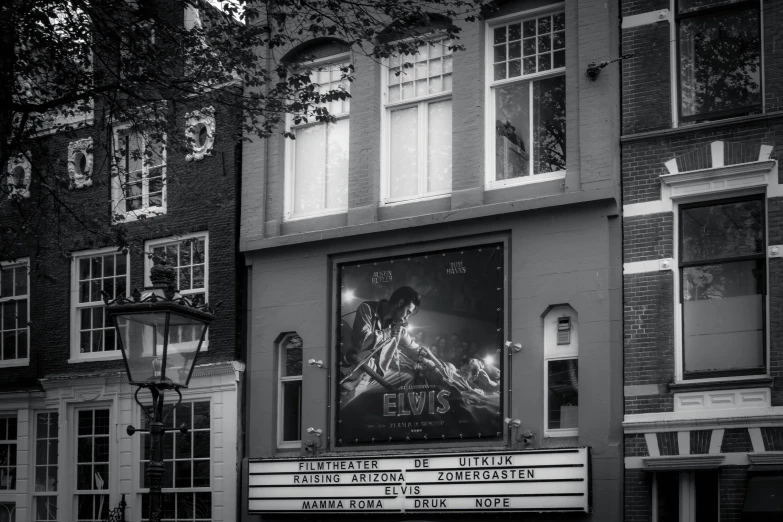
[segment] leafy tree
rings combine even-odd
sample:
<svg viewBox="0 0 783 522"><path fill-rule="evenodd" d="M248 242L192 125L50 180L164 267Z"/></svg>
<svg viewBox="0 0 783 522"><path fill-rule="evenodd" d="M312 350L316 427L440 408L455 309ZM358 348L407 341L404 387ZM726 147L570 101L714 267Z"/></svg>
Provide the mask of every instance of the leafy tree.
<svg viewBox="0 0 783 522"><path fill-rule="evenodd" d="M108 201L91 207L80 200L55 149L63 145L49 134L54 127L58 136L77 136L89 120L94 140L93 183L106 188L117 173L118 146L111 131L119 123L144 133L154 150L165 144L168 151L186 151L194 138L181 132L185 112L212 104L219 111L242 111L244 116L236 131L236 140L268 137L281 132L293 138L282 126L288 113L298 122L304 120L333 121L324 102L350 97L342 88L322 93L310 80L306 52L297 54L296 60L285 60L287 52L311 41L333 41L379 61L394 54L413 54L434 27L453 40L458 38L462 21L473 21L492 8L487 0L222 0L219 9L201 0L9 0L0 4L0 163L4 170L10 160L28 161L33 165L30 195L19 190L23 180L16 176L11 184L0 183L0 260L25 254L31 243L41 246L47 233L59 239L66 230L102 244L112 243L122 248L133 239L121 215L107 216ZM154 154L140 145L129 152L134 160L152 162ZM341 70L345 79L352 80L353 69L349 66ZM73 245L62 243L62 250L69 251Z"/></svg>

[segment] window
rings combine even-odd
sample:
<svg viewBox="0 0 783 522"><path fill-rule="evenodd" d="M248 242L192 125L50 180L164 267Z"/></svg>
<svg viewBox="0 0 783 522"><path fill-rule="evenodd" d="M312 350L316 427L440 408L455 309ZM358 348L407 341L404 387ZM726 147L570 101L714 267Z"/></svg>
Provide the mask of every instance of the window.
<svg viewBox="0 0 783 522"><path fill-rule="evenodd" d="M28 325L29 307L29 289L28 263L24 261L15 263L0 263L0 366L16 365L28 362L29 346L29 329Z"/></svg>
<svg viewBox="0 0 783 522"><path fill-rule="evenodd" d="M565 23L564 13L542 15L499 25L491 24L487 32L489 111L487 134L491 140L487 150L487 188L497 187L564 176L566 162Z"/></svg>
<svg viewBox="0 0 783 522"><path fill-rule="evenodd" d="M545 436L550 437L578 435L578 404L579 400L578 371L578 321L576 312L569 306L562 305L553 307L544 317L545 411Z"/></svg>
<svg viewBox="0 0 783 522"><path fill-rule="evenodd" d="M719 470L690 470L688 471L672 471L655 473L653 487L653 512L658 515L653 522L717 522L719 518Z"/></svg>
<svg viewBox="0 0 783 522"><path fill-rule="evenodd" d="M109 467L110 443L110 411L107 409L77 410L76 478L77 522L100 522L107 517L109 509L109 486L110 482Z"/></svg>
<svg viewBox="0 0 783 522"><path fill-rule="evenodd" d="M115 247L99 250L74 254L72 269L72 359L90 359L106 357L120 357L114 326L106 316L104 303L101 291L106 292L111 299L125 295L129 284L129 254L118 252Z"/></svg>
<svg viewBox="0 0 783 522"><path fill-rule="evenodd" d="M279 366L278 373L279 377L278 402L278 447L300 447L302 423L302 361L303 339L294 333L283 338L279 345Z"/></svg>
<svg viewBox="0 0 783 522"><path fill-rule="evenodd" d="M153 258L145 257L145 284L150 284L149 278L150 270L155 263L157 259L165 261L176 270L176 285L181 295L188 296L203 303L207 301L208 291L208 234L204 232L182 236L176 239L155 240L147 242L146 248L148 253L152 254Z"/></svg>
<svg viewBox="0 0 783 522"><path fill-rule="evenodd" d="M34 497L33 506L35 515L34 522L42 522L57 521L58 431L59 415L55 412L37 413L36 419L35 446Z"/></svg>
<svg viewBox="0 0 783 522"><path fill-rule="evenodd" d="M154 138L142 132L125 130L117 134L117 150L115 155L116 169L113 185L113 214L124 218L142 215L150 216L166 212L166 151L165 136L161 138Z"/></svg>
<svg viewBox="0 0 783 522"><path fill-rule="evenodd" d="M679 212L681 298L683 358L683 378L713 377L765 373L765 319L766 309L764 203L763 196L681 206Z"/></svg>
<svg viewBox="0 0 783 522"><path fill-rule="evenodd" d="M680 121L687 122L699 121L759 112L762 108L761 35L759 0L744 1L730 0L711 1L701 0L678 0L678 35L679 85L680 89L679 112Z"/></svg>
<svg viewBox="0 0 783 522"><path fill-rule="evenodd" d="M168 415L166 425L170 428L185 426L189 431L184 434L177 430L172 429L164 434L163 457L166 473L164 477L162 507L164 520L173 522L186 521L212 521L211 462L211 420L210 403L206 401L182 403L172 411L173 405L164 405L164 417ZM149 489L146 470L151 454L149 433L141 433L141 488ZM145 491L142 495L142 521L150 520L149 494ZM147 419L143 415L142 424L147 427Z"/></svg>
<svg viewBox="0 0 783 522"><path fill-rule="evenodd" d="M290 119L291 131L296 140L286 140L287 158L286 218L290 219L314 216L347 211L348 205L349 114L350 110L350 98L332 100L322 104L337 121L330 123ZM350 82L342 77L351 65L344 63L319 66L309 76L321 94L336 90L350 91Z"/></svg>
<svg viewBox="0 0 783 522"><path fill-rule="evenodd" d="M385 203L391 203L450 193L452 185L452 53L449 40L442 39L421 44L416 55L396 56L388 59L384 94L385 118L384 125L384 179L382 187L382 197Z"/></svg>
<svg viewBox="0 0 783 522"><path fill-rule="evenodd" d="M0 490L16 490L17 464L17 421L16 417L0 417Z"/></svg>

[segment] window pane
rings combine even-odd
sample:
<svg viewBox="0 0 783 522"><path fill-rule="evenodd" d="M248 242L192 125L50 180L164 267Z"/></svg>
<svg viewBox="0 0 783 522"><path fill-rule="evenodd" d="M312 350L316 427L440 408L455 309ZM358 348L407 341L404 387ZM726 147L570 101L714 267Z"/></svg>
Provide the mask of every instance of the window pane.
<svg viewBox="0 0 783 522"><path fill-rule="evenodd" d="M283 377L298 376L302 376L302 352L303 342L301 337L297 335L293 335L286 339L285 350L285 356L284 373Z"/></svg>
<svg viewBox="0 0 783 522"><path fill-rule="evenodd" d="M763 353L763 298L762 291L764 265L762 259L737 262L682 268L683 284L684 367L686 372L732 370L737 369L760 368L764 366Z"/></svg>
<svg viewBox="0 0 783 522"><path fill-rule="evenodd" d="M495 88L496 140L495 146L496 162L496 179L501 180L514 178L529 175L529 158L526 145L530 135L529 92L529 83L516 83Z"/></svg>
<svg viewBox="0 0 783 522"><path fill-rule="evenodd" d="M302 381L292 381L288 382L283 382L283 441L295 441L300 440L301 426L301 393Z"/></svg>
<svg viewBox="0 0 783 522"><path fill-rule="evenodd" d="M761 200L750 200L683 209L681 213L682 219L682 261L690 261L726 258L764 253L763 218L764 208Z"/></svg>
<svg viewBox="0 0 783 522"><path fill-rule="evenodd" d="M702 8L708 8L716 6L736 3L744 0L678 0L678 11L681 13L685 13L695 11Z"/></svg>
<svg viewBox="0 0 783 522"><path fill-rule="evenodd" d="M548 361L548 429L578 429L578 359L569 359Z"/></svg>
<svg viewBox="0 0 783 522"><path fill-rule="evenodd" d="M348 170L349 148L349 120L345 118L327 126L328 144L326 170L326 209L340 209L348 207Z"/></svg>
<svg viewBox="0 0 783 522"><path fill-rule="evenodd" d="M680 56L681 112L684 117L745 107L761 105L760 70L760 36L758 6L699 17L685 19L680 22Z"/></svg>
<svg viewBox="0 0 783 522"><path fill-rule="evenodd" d="M535 143L534 164L535 174L565 170L566 166L565 154L566 150L566 112L565 75L534 82L533 87L534 121L534 137Z"/></svg>
<svg viewBox="0 0 783 522"><path fill-rule="evenodd" d="M390 171L390 198L401 198L413 196L418 193L418 111L416 107L391 111L391 133L389 157Z"/></svg>
<svg viewBox="0 0 783 522"><path fill-rule="evenodd" d="M295 151L294 195L293 207L295 213L307 213L319 211L323 208L325 145L325 134L326 124L318 124L296 130Z"/></svg>
<svg viewBox="0 0 783 522"><path fill-rule="evenodd" d="M430 103L428 107L428 163L427 168L428 174L427 189L430 192L451 190L452 146L452 103L450 99L442 102Z"/></svg>

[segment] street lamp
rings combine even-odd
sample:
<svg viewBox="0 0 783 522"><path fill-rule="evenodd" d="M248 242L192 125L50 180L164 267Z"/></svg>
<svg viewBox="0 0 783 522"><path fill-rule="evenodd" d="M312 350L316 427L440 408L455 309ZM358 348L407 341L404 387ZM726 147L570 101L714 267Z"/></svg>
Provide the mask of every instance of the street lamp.
<svg viewBox="0 0 783 522"><path fill-rule="evenodd" d="M148 431L150 435L150 460L147 471L150 493L150 522L159 522L162 514L162 487L165 470L163 460L163 437L165 432L174 428L166 428L164 424L171 412L163 416L164 391L173 389L180 397L172 411L182 402L181 388L187 388L199 353L209 325L214 318L214 310L208 305L186 296L180 295L175 287L175 269L164 263L154 265L150 271L151 286L142 293L135 288L130 298L121 296L111 301L105 292L103 297L107 307L107 318L112 321L115 327L129 382L138 387L134 396L149 424L149 430L139 430L129 425L126 432L131 436L137 431ZM138 398L139 391L144 388L149 389L152 396L152 416ZM183 426L180 430L185 434L188 430Z"/></svg>

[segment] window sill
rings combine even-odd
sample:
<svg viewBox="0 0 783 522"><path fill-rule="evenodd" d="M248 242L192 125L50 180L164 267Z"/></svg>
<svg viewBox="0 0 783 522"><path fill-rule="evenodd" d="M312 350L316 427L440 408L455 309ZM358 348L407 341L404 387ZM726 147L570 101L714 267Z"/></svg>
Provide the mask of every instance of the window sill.
<svg viewBox="0 0 783 522"><path fill-rule="evenodd" d="M113 360L117 360L122 359L122 355L120 350L109 352L105 352L102 354L88 354L84 355L80 354L75 357L69 358L67 362L70 364L76 363L89 362L102 361Z"/></svg>
<svg viewBox="0 0 783 522"><path fill-rule="evenodd" d="M505 180L486 181L485 188L487 190L496 190L510 187L533 184L546 181L561 179L565 179L566 175L566 170L548 173L538 174Z"/></svg>
<svg viewBox="0 0 783 522"><path fill-rule="evenodd" d="M12 367L16 367L29 366L30 358L25 358L23 359L18 359L4 360L0 361L0 368Z"/></svg>
<svg viewBox="0 0 783 522"><path fill-rule="evenodd" d="M749 377L718 378L707 380L703 379L691 381L683 381L673 382L669 384L669 388L672 393L677 393L693 391L739 389L765 387L772 387L773 381L772 377L762 376L753 376Z"/></svg>
<svg viewBox="0 0 783 522"><path fill-rule="evenodd" d="M417 202L429 201L446 198L451 196L451 190L443 192L428 194L409 199L396 200L386 199L380 202L380 207L392 207L406 204L419 203Z"/></svg>
<svg viewBox="0 0 783 522"><path fill-rule="evenodd" d="M544 437L547 438L575 437L578 437L578 429L563 429L559 430L544 430Z"/></svg>
<svg viewBox="0 0 783 522"><path fill-rule="evenodd" d="M165 207L150 207L152 208L124 213L118 213L116 214L123 217L123 219L112 218L115 223L125 223L152 218L164 215L167 213Z"/></svg>
<svg viewBox="0 0 783 522"><path fill-rule="evenodd" d="M280 451L285 451L289 452L293 450L300 450L302 446L302 441L288 441L284 442L277 442L277 449Z"/></svg>
<svg viewBox="0 0 783 522"><path fill-rule="evenodd" d="M291 222L302 221L327 216L342 214L346 214L349 208L342 208L340 209L332 210L318 213L302 215L294 215L286 214L283 222Z"/></svg>

